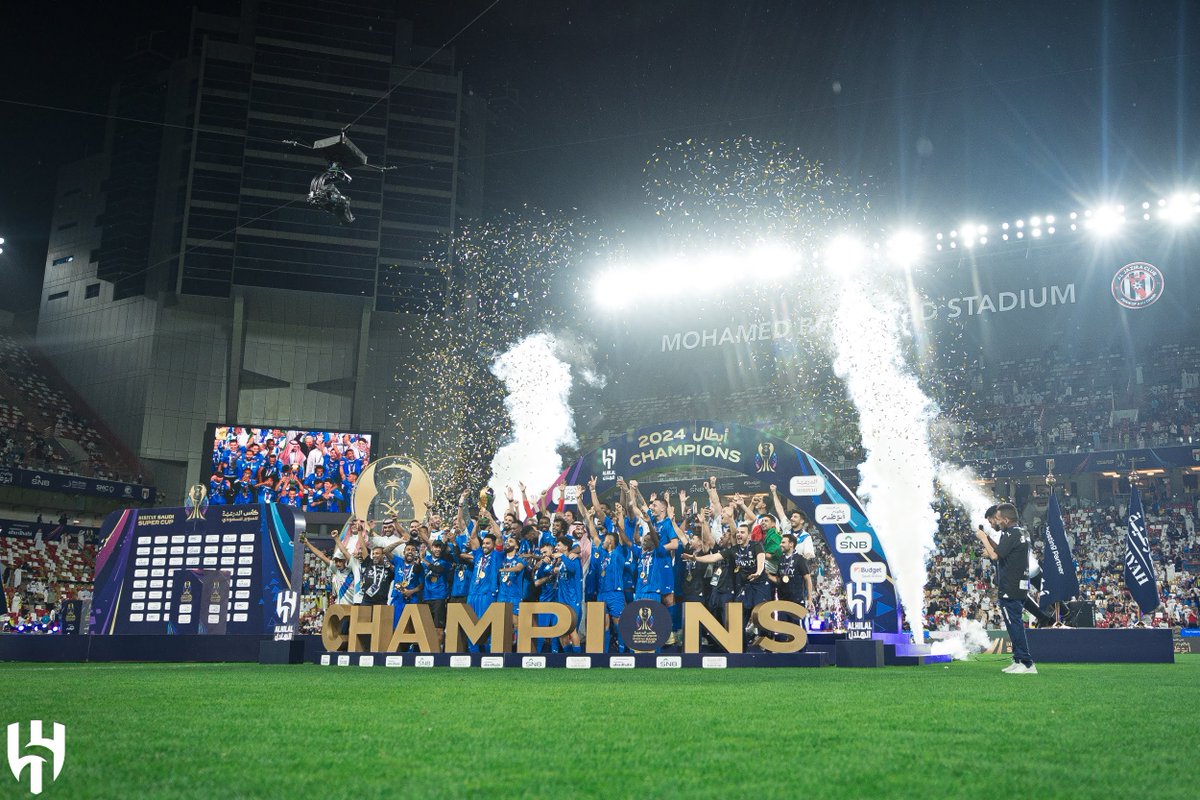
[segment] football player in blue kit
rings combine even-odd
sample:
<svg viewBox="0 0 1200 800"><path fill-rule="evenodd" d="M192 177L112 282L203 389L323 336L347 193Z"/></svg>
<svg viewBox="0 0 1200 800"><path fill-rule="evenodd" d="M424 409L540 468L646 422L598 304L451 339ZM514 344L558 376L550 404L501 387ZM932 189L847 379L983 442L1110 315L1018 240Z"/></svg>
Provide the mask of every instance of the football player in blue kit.
<svg viewBox="0 0 1200 800"><path fill-rule="evenodd" d="M614 516L606 520L612 527L604 533L602 542L598 537L597 530L588 516L588 527L594 543L590 568L597 576L597 601L604 603L611 635L620 651L624 653L625 647L618 634L618 621L625 608L624 580L626 563L629 558L631 543L625 532L624 507L618 501L614 506ZM600 517L600 507L593 477L589 482L593 511ZM606 637L604 648L608 651L610 643Z"/></svg>
<svg viewBox="0 0 1200 800"><path fill-rule="evenodd" d="M518 623L519 607L526 594L527 588L526 571L528 566L519 551L519 536L511 535L505 539L503 558L499 567L499 586L497 601L511 603L514 629Z"/></svg>
<svg viewBox="0 0 1200 800"><path fill-rule="evenodd" d="M418 545L414 542L409 542L404 548L402 557L393 555L392 562L395 570L391 600L394 610L393 628L399 623L405 606L409 603L420 603L422 599L421 594L424 584L425 567L418 557Z"/></svg>
<svg viewBox="0 0 1200 800"><path fill-rule="evenodd" d="M538 602L552 602L556 600L554 579L555 575L554 548L548 544L543 544L540 548L541 556L534 571L532 581ZM539 638L537 644L537 652L543 652L543 647L548 645L551 652L560 652L561 648L558 639L551 639ZM537 618L537 625L544 627L554 624L554 615L544 614L539 614Z"/></svg>
<svg viewBox="0 0 1200 800"><path fill-rule="evenodd" d="M554 600L570 607L575 611L577 621L582 620L582 599L583 585L582 566L578 553L572 546L572 541L564 535L557 544L554 555L554 577L555 591ZM573 629L562 641L566 652L580 652L580 639L578 629Z"/></svg>

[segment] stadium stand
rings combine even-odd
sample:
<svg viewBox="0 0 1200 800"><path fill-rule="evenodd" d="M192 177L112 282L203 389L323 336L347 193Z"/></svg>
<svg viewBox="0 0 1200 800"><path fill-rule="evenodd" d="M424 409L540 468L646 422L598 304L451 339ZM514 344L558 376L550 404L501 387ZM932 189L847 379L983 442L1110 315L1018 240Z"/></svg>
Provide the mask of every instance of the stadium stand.
<svg viewBox="0 0 1200 800"><path fill-rule="evenodd" d="M956 451L964 458L1031 455L1187 444L1200 437L1200 344L1162 344L1134 368L1124 353L1076 359L1053 352L971 368L961 372L940 372L927 388L935 397L949 389L964 398L960 403L946 402L945 412L956 422ZM581 450L588 450L624 432L665 421L685 418L730 419L792 441L834 468L860 463L863 454L853 424L855 417L840 385L829 372L811 382L735 391L718 397L708 392L690 397L649 397L606 403L602 409L590 409L599 422L581 434Z"/></svg>
<svg viewBox="0 0 1200 800"><path fill-rule="evenodd" d="M81 540L80 536L68 534L58 541L51 539L58 535L56 526L47 525L43 538L20 536L0 536L0 557L9 612L0 622L6 632L23 628L32 632L40 625L49 628L57 621L58 605L65 600L90 598L96 558L96 544Z"/></svg>
<svg viewBox="0 0 1200 800"><path fill-rule="evenodd" d="M101 423L47 361L9 335L0 332L0 462L5 465L143 484L146 478L142 464Z"/></svg>

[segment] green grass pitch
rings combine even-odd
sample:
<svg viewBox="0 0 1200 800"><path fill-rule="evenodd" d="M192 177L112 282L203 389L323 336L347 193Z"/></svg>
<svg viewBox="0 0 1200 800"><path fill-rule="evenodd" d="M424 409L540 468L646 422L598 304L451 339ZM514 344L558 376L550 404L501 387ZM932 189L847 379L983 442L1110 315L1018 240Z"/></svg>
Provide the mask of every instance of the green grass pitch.
<svg viewBox="0 0 1200 800"><path fill-rule="evenodd" d="M1183 655L1172 665L1042 665L1039 676L1002 676L1003 656L924 668L544 671L234 665L0 664L0 724L40 719L67 725L67 758L59 780L46 786L42 798L460 798L467 797L626 798L1058 798L1195 798L1200 792L1200 655ZM30 797L5 768L0 771L0 797Z"/></svg>

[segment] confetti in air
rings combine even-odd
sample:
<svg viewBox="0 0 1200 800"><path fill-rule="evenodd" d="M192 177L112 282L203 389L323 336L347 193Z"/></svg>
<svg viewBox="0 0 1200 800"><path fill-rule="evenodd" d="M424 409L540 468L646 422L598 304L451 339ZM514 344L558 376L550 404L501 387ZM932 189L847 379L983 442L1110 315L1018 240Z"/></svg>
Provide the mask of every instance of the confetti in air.
<svg viewBox="0 0 1200 800"><path fill-rule="evenodd" d="M491 466L490 486L496 499L497 514L503 509L506 488L514 488L522 481L538 489L549 486L561 470L562 460L558 453L559 447L577 445L572 414L569 402L572 380L570 365L558 357L556 339L548 333L537 333L527 337L497 358L490 369L508 391L503 403L511 422L511 439L497 450Z"/></svg>
<svg viewBox="0 0 1200 800"><path fill-rule="evenodd" d="M975 517L987 503L972 474L953 465L988 429L977 414L978 366L952 334L906 330L925 300L883 275L853 275L816 261L833 236L872 227L867 185L844 177L786 144L743 136L719 140L689 139L657 147L643 168L645 199L654 216L653 245L668 254L748 253L721 291L704 291L705 272L692 268L658 285L639 279L636 262L623 279L593 285L599 264L616 263L641 247L572 213L549 213L525 206L484 221L467 221L427 259L419 278L439 287L426 306L406 315L398 333L414 360L394 378L394 430L401 449L427 465L442 509L461 491L491 485L499 498L520 480L536 492L562 469L557 446L579 439L589 448L624 430L662 421L664 411L704 419L719 414L795 442L824 461L859 467L860 493L892 568L898 595L915 634L921 636L927 558L934 548L936 485ZM714 351L710 369L689 370L685 392L666 390L660 361L639 362L636 348L619 359L603 348L671 312L728 319L733 326L754 321L803 320L805 330ZM783 271L753 255L765 250L797 255ZM643 305L624 309L593 301L613 294L635 296ZM412 267L397 267L384 278L398 285L416 280ZM592 352L578 343L604 343Z"/></svg>
<svg viewBox="0 0 1200 800"><path fill-rule="evenodd" d="M398 332L415 353L413 363L396 375L390 404L394 411L394 429L400 451L412 455L429 469L438 504L445 509L464 488L474 493L487 483L491 462L500 441L512 433L504 406L505 386L488 368L495 357L535 330L561 327L571 318L578 293L578 267L585 258L598 257L608 245L595 224L576 216L524 207L485 221L466 221L451 240L440 245L428 259L426 281L435 277L448 299L406 317ZM412 279L399 267L394 280Z"/></svg>

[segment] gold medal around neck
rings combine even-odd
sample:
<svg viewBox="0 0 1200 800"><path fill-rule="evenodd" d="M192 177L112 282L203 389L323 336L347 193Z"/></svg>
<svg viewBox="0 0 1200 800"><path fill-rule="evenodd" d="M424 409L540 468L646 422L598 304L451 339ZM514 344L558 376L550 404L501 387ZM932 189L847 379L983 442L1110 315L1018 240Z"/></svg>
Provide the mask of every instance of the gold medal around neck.
<svg viewBox="0 0 1200 800"><path fill-rule="evenodd" d="M790 581L790 576L789 576L784 575L782 579L783 583L789 583Z"/></svg>

